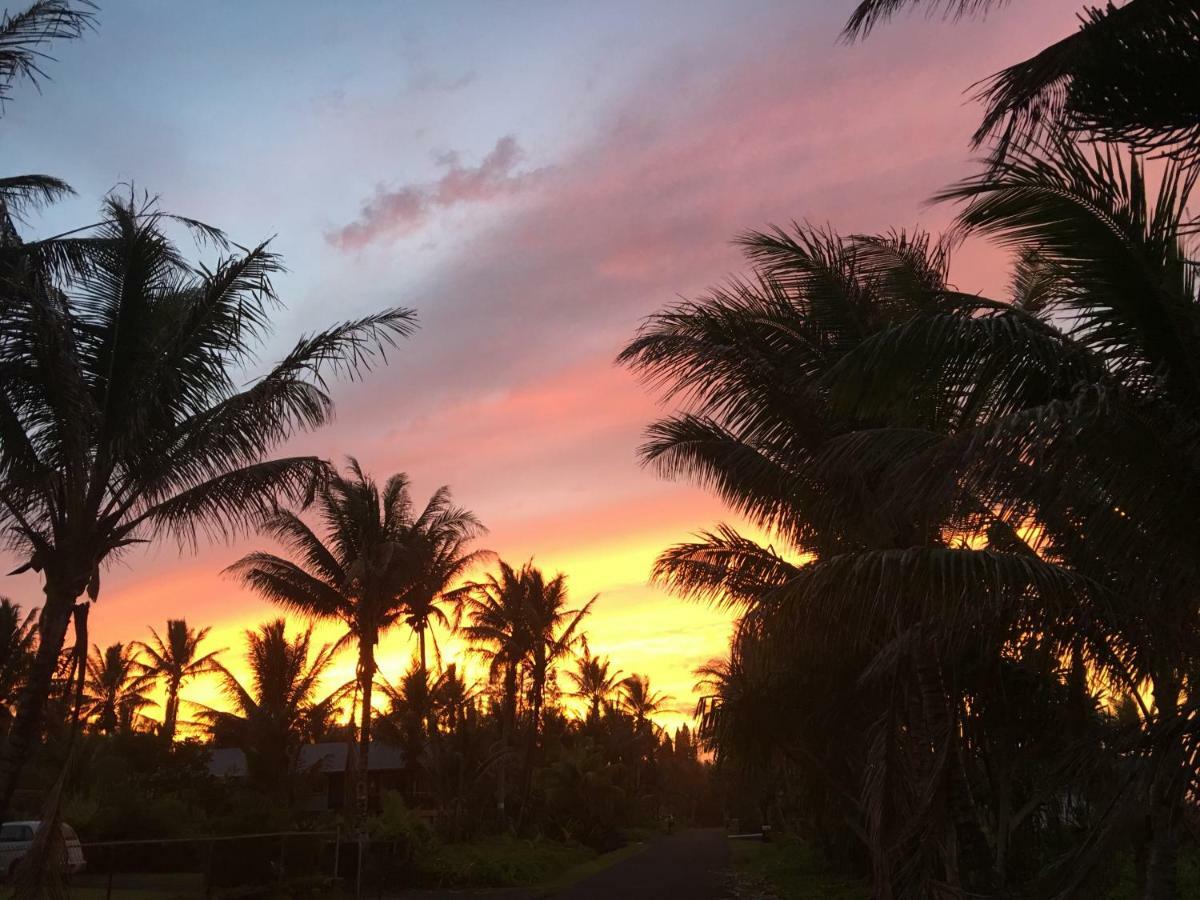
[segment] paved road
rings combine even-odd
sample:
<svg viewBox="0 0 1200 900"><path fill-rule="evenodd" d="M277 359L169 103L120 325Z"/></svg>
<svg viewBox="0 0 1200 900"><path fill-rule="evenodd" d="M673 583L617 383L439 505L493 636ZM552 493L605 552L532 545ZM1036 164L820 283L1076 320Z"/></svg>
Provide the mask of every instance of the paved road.
<svg viewBox="0 0 1200 900"><path fill-rule="evenodd" d="M725 874L729 860L727 840L723 829L688 830L669 837L661 836L652 840L646 849L554 894L556 900L713 900L725 896Z"/></svg>

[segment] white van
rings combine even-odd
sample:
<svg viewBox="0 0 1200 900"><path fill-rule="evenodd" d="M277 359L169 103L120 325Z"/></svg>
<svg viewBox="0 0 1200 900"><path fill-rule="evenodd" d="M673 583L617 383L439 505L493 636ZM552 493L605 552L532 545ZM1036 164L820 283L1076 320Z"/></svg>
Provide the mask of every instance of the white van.
<svg viewBox="0 0 1200 900"><path fill-rule="evenodd" d="M36 821L5 822L0 827L0 873L11 880L16 871L18 864L30 847L40 823ZM66 869L69 874L76 874L84 870L86 864L79 838L73 828L64 823L62 829L66 851Z"/></svg>

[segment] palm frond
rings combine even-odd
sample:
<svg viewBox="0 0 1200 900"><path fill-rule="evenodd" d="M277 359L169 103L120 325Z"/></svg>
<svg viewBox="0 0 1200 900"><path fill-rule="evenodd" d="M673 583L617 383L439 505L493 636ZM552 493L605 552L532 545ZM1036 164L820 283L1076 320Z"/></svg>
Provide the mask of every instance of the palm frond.
<svg viewBox="0 0 1200 900"><path fill-rule="evenodd" d="M862 0L852 14L844 29L843 36L848 40L856 40L864 37L877 25L907 8L925 5L929 15L941 14L946 17L958 18L982 14L992 9L1006 4L1009 0Z"/></svg>
<svg viewBox="0 0 1200 900"><path fill-rule="evenodd" d="M86 2L76 4L66 0L38 0L17 13L5 12L0 19L0 111L4 101L9 98L14 83L23 77L35 84L46 75L41 67L49 58L46 51L47 46L57 40L77 39L94 24L94 5Z"/></svg>

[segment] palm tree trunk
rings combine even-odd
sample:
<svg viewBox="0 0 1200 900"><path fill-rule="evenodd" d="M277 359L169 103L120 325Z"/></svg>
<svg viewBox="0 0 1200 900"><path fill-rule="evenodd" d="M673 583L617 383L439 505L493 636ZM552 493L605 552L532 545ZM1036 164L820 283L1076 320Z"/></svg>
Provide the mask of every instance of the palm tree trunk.
<svg viewBox="0 0 1200 900"><path fill-rule="evenodd" d="M361 699L361 717L359 755L359 769L358 776L362 785L358 811L361 821L365 823L369 800L369 758L372 714L372 690L375 671L374 644L369 637L360 641L360 660L359 664Z"/></svg>
<svg viewBox="0 0 1200 900"><path fill-rule="evenodd" d="M502 819L506 819L508 753L515 725L516 703L516 679L517 673L515 663L509 662L505 667L501 714L502 742L503 757L500 761L498 772L497 795L497 806Z"/></svg>
<svg viewBox="0 0 1200 900"><path fill-rule="evenodd" d="M162 733L168 746L172 743L177 725L177 715L179 699L178 695L179 687L177 682L171 680L168 684L168 693Z"/></svg>
<svg viewBox="0 0 1200 900"><path fill-rule="evenodd" d="M531 793L533 770L539 744L540 724L546 675L544 671L534 672L530 704L530 728L527 740L525 759L522 776L521 793L521 805L518 823L518 832L526 817Z"/></svg>
<svg viewBox="0 0 1200 900"><path fill-rule="evenodd" d="M957 723L950 712L952 699L948 695L938 667L934 664L922 664L917 667L917 679L924 713L933 740L946 748L944 773L947 804L954 832L956 851L962 858L949 858L946 862L952 867L960 870L964 862L969 880L981 880L986 887L995 881L993 859L978 819L963 761Z"/></svg>
<svg viewBox="0 0 1200 900"><path fill-rule="evenodd" d="M1164 757L1155 768L1156 772L1151 787L1149 810L1150 838L1145 868L1144 900L1174 900L1178 896L1177 875L1178 841L1177 803L1176 799L1177 785L1182 784L1183 754L1178 739L1174 739L1161 752ZM1160 720L1169 721L1175 718L1178 712L1179 687L1172 678L1161 678L1154 682L1154 697Z"/></svg>
<svg viewBox="0 0 1200 900"><path fill-rule="evenodd" d="M39 622L39 637L38 648L26 682L18 695L17 711L0 757L0 821L6 818L23 769L37 740L42 725L43 717L67 629L72 616L75 600L83 591L60 587L48 580L45 590L46 600Z"/></svg>
<svg viewBox="0 0 1200 900"><path fill-rule="evenodd" d="M426 633L427 624L423 622L418 632L420 671L422 682L424 709L420 710L427 736L431 740L436 737L436 723L434 719L432 697L430 689L427 666Z"/></svg>

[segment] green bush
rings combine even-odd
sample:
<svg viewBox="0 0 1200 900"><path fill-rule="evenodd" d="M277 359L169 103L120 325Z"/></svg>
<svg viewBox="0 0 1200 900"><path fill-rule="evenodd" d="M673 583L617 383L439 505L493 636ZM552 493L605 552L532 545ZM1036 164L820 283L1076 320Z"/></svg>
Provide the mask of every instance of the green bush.
<svg viewBox="0 0 1200 900"><path fill-rule="evenodd" d="M395 791L388 791L381 796L381 813L370 821L370 832L372 839L391 842L399 842L414 850L432 845L435 840L433 830L427 821L408 807L400 793Z"/></svg>

